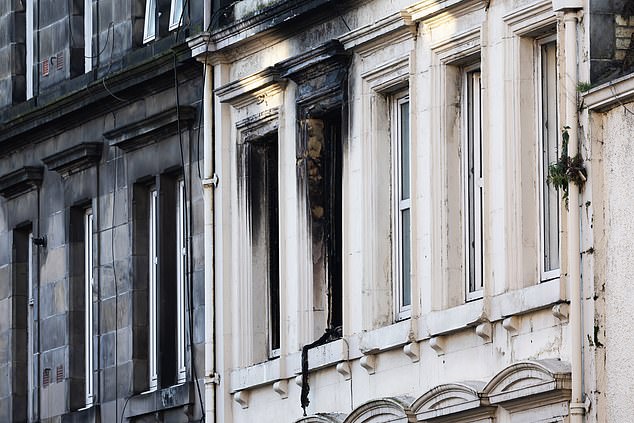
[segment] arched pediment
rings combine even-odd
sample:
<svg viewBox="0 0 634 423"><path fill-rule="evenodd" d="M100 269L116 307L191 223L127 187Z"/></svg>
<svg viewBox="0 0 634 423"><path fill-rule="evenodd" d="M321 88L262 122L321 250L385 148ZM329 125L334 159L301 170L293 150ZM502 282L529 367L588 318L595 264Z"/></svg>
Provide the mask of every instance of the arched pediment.
<svg viewBox="0 0 634 423"><path fill-rule="evenodd" d="M512 364L495 375L482 391L492 405L540 394L547 394L564 399L569 399L571 384L571 371L569 363L554 359L533 361L524 361Z"/></svg>
<svg viewBox="0 0 634 423"><path fill-rule="evenodd" d="M486 411L482 406L488 405L487 401L482 399L480 392L485 385L485 382L473 381L468 382L454 383L439 385L429 390L413 403L411 408L418 420L428 420L443 416L451 415L455 415L459 413L469 413L474 410Z"/></svg>
<svg viewBox="0 0 634 423"><path fill-rule="evenodd" d="M313 415L304 417L296 421L296 423L342 423L345 417L345 414L333 413L320 413Z"/></svg>
<svg viewBox="0 0 634 423"><path fill-rule="evenodd" d="M412 399L408 397L389 397L370 401L363 404L358 407L345 419L344 423L384 423L382 422L406 423L415 420L411 420L412 415L409 408Z"/></svg>

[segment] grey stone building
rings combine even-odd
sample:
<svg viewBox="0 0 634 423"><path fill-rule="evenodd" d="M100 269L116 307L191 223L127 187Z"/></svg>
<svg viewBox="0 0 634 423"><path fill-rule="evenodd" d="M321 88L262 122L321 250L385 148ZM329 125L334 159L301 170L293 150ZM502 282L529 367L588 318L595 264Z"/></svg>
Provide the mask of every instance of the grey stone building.
<svg viewBox="0 0 634 423"><path fill-rule="evenodd" d="M0 2L0 253L0 422L63 421L197 421L203 412L200 383L204 360L202 209L198 142L202 89L202 66L190 56L185 39L202 30L203 4L201 0L88 0L82 1L14 0Z"/></svg>

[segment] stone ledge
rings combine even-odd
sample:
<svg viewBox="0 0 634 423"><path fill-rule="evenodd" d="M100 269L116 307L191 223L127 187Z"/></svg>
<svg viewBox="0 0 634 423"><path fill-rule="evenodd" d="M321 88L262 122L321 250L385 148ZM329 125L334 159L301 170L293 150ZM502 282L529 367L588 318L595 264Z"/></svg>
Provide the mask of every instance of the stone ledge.
<svg viewBox="0 0 634 423"><path fill-rule="evenodd" d="M182 131L192 123L196 116L196 108L191 106L180 106L178 112L176 107L174 107L141 120L104 133L103 136L110 141L110 145L118 147L125 151L131 151L153 143L157 142L166 137L178 133L178 120L180 117L181 123L180 130Z"/></svg>
<svg viewBox="0 0 634 423"><path fill-rule="evenodd" d="M129 418L187 405L193 404L194 401L193 382L188 382L149 392L146 392L130 397L128 407L125 413L125 417Z"/></svg>
<svg viewBox="0 0 634 423"><path fill-rule="evenodd" d="M101 158L103 142L88 142L77 145L42 159L49 169L56 172L65 177L90 167L97 163Z"/></svg>
<svg viewBox="0 0 634 423"><path fill-rule="evenodd" d="M43 178L43 168L39 166L27 166L0 177L0 194L7 199L11 199L30 191L40 186Z"/></svg>

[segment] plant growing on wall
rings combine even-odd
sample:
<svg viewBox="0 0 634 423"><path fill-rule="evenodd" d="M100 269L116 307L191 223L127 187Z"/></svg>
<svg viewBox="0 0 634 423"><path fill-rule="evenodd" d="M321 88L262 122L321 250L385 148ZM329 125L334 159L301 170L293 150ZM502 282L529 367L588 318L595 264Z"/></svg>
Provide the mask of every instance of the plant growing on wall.
<svg viewBox="0 0 634 423"><path fill-rule="evenodd" d="M562 198L565 202L566 208L568 207L569 183L575 183L581 190L587 178L587 173L583 163L584 161L582 155L578 152L573 158L568 155L569 127L565 126L562 131L562 153L556 163L549 164L549 172L547 182L562 192Z"/></svg>

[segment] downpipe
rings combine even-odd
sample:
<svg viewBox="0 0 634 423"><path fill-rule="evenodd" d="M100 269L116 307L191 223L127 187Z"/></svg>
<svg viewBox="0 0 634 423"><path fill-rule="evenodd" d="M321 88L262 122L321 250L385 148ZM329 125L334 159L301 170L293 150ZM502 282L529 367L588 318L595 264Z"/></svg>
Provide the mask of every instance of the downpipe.
<svg viewBox="0 0 634 423"><path fill-rule="evenodd" d="M568 231L568 275L570 290L570 313L569 322L571 334L571 349L572 387L570 409L571 423L580 423L584 421L585 409L583 394L582 329L581 299L580 250L579 187L573 183L569 183ZM568 150L571 156L575 155L579 149L578 134L579 120L577 106L577 97L576 88L578 81L577 59L578 55L577 42L577 10L566 9L564 13L565 49L565 96L566 126L570 127L569 133Z"/></svg>

